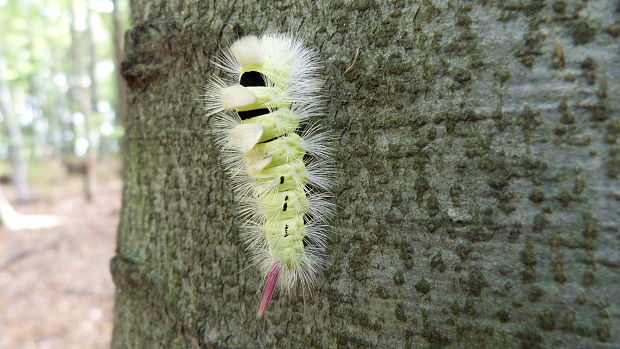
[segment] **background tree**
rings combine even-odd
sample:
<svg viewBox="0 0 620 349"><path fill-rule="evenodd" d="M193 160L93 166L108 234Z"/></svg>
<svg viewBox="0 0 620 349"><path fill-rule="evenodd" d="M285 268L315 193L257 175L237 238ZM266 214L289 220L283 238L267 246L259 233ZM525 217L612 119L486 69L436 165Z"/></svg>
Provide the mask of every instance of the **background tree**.
<svg viewBox="0 0 620 349"><path fill-rule="evenodd" d="M618 301L620 285L619 192L620 74L618 5L608 1L391 1L320 1L314 2L137 0L132 3L133 26L128 32L123 70L129 89L125 145L125 187L117 253L111 270L118 288L113 346L117 348L256 347L449 347L516 348L559 347L615 347L620 343ZM268 28L293 28L321 53L329 106L322 123L338 135L339 190L334 201L340 206L328 252L333 262L310 301L276 299L263 321L254 319L261 282L239 243L234 201L211 138L205 134L208 124L196 95L215 70L209 62L225 39L261 32Z"/></svg>
<svg viewBox="0 0 620 349"><path fill-rule="evenodd" d="M7 71L6 62L4 58L2 45L0 42L0 113L5 125L5 136L8 142L8 149L9 157L13 170L12 181L19 201L24 202L30 201L31 197L28 182L28 170L27 165L23 156L23 138L21 130L12 106L13 103L10 89L6 80Z"/></svg>
<svg viewBox="0 0 620 349"><path fill-rule="evenodd" d="M96 61L95 52L91 28L92 22L90 5L86 3L85 17L83 25L85 26L85 35L78 35L77 27L79 22L75 11L73 1L69 5L69 9L71 41L71 59L73 70L71 78L71 88L73 101L78 107L80 113L83 126L83 134L85 158L83 162L82 171L84 178L84 190L85 198L89 201L93 201L96 183L95 172L95 147L91 130L93 113L96 112L97 104L98 100L97 95L95 68ZM84 69L83 56L87 57L87 69ZM83 55L84 50L83 45L85 41L87 55ZM83 70L87 70L87 74L83 74Z"/></svg>

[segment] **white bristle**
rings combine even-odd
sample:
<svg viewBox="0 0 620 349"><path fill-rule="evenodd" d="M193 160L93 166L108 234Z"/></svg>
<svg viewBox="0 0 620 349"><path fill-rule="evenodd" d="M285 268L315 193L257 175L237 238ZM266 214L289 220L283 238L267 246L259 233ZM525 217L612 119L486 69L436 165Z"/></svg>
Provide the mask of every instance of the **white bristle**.
<svg viewBox="0 0 620 349"><path fill-rule="evenodd" d="M230 131L229 136L229 141L232 147L236 149L245 154L250 150L257 144L263 133L263 129L261 125L253 123L247 124L241 124L235 127Z"/></svg>
<svg viewBox="0 0 620 349"><path fill-rule="evenodd" d="M228 87L221 89L221 100L222 104L225 109L233 109L242 107L250 105L256 102L256 97L252 91L247 88L240 85L236 85Z"/></svg>
<svg viewBox="0 0 620 349"><path fill-rule="evenodd" d="M262 65L264 62L264 55L261 49L260 43L259 39L255 36L246 36L234 42L230 48L231 51L238 63L242 65Z"/></svg>
<svg viewBox="0 0 620 349"><path fill-rule="evenodd" d="M259 158L254 157L250 158L246 158L246 165L248 173L253 174L251 173L256 173L260 171L266 167L271 161L272 159L271 157Z"/></svg>

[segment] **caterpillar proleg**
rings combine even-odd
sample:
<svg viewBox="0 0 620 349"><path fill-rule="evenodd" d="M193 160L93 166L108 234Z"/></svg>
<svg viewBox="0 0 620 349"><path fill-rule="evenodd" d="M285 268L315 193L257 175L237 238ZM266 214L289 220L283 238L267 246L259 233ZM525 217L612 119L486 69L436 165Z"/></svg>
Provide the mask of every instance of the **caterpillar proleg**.
<svg viewBox="0 0 620 349"><path fill-rule="evenodd" d="M308 121L321 114L321 79L318 72L318 59L316 54L304 46L300 39L287 34L265 34L259 37L246 36L233 43L215 64L225 73L225 78L214 77L206 86L205 107L208 116L212 116L212 133L221 151L221 160L230 178L240 209L244 242L263 274L265 283L257 315L261 318L277 288L286 294L309 291L324 263L327 223L333 211L333 205L328 201L333 175L330 157L329 135Z"/></svg>

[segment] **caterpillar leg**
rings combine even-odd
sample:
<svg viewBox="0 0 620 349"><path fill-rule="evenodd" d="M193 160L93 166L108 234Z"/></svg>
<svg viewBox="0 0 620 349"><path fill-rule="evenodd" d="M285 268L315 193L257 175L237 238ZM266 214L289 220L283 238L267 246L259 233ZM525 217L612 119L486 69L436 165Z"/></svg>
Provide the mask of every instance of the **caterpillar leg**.
<svg viewBox="0 0 620 349"><path fill-rule="evenodd" d="M261 318L264 312L267 308L276 288L278 279L280 274L280 270L282 265L281 261L275 260L272 265L269 272L265 285L263 293L262 298L257 315L258 318Z"/></svg>

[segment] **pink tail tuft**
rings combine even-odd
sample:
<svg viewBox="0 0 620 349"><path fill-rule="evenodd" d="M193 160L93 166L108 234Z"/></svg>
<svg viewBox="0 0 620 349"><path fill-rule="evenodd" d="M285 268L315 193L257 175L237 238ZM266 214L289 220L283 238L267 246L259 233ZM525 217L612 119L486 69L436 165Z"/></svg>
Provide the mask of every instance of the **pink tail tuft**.
<svg viewBox="0 0 620 349"><path fill-rule="evenodd" d="M262 298L257 315L258 318L261 318L264 312L268 306L271 299L275 291L282 263L278 260L273 262L273 263L269 272L265 285Z"/></svg>

